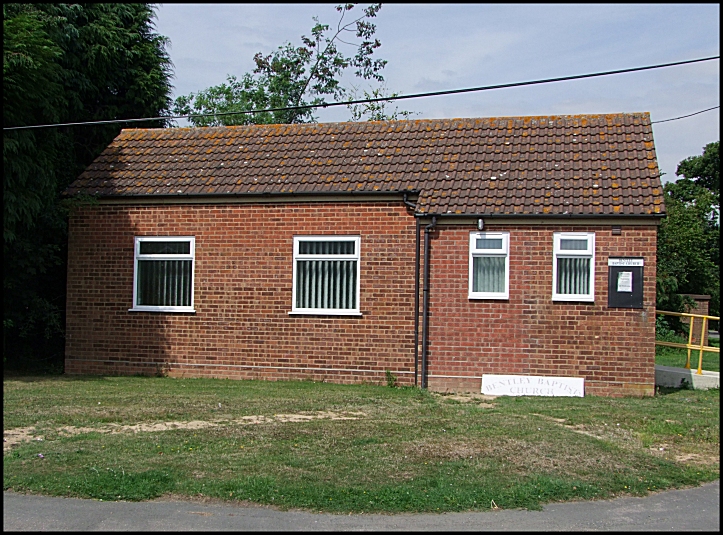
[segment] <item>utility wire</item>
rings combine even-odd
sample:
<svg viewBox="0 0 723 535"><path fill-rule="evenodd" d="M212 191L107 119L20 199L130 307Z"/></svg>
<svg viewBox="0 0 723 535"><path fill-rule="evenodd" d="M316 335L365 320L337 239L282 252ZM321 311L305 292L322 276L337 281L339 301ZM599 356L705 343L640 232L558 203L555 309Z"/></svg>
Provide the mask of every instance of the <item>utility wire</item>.
<svg viewBox="0 0 723 535"><path fill-rule="evenodd" d="M696 115L709 111L720 108L720 105L693 113L673 118L657 121L651 121L651 124L661 123L678 120Z"/></svg>
<svg viewBox="0 0 723 535"><path fill-rule="evenodd" d="M529 81L441 91L365 99L342 102L325 103L253 110L199 114L192 114L177 116L165 116L141 118L52 124L10 127L4 127L3 131L42 128L64 126L89 125L140 122L159 120L185 119L193 117L200 117L251 114L269 112L301 110L377 102L388 102L409 99L508 88L526 86L604 76L676 66L720 59L720 55L690 60L623 69Z"/></svg>

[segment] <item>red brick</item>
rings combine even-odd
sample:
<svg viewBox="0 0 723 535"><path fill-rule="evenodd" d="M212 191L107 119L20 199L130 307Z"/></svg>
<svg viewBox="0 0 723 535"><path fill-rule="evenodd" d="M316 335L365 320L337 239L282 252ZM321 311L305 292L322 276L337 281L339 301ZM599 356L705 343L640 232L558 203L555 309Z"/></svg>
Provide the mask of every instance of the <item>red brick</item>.
<svg viewBox="0 0 723 535"><path fill-rule="evenodd" d="M327 380L340 383L385 382L385 370L393 371L401 384L414 384L414 296L415 220L399 202L352 203L322 203L268 204L131 206L102 204L77 209L70 218L66 359L66 373L126 374L155 373L162 368L172 376ZM429 337L429 388L481 391L481 376L486 373L585 377L587 394L612 395L651 395L654 387L655 226L624 227L622 236L612 236L609 226L503 225L488 224L487 229L510 232L510 299L503 301L469 300L467 294L469 225L438 226L431 241ZM361 235L361 316L291 316L293 236L307 234ZM131 313L134 236L196 236L195 314ZM559 231L596 232L595 303L558 303L551 300L553 233ZM607 257L619 255L644 257L644 308L640 310L607 308Z"/></svg>

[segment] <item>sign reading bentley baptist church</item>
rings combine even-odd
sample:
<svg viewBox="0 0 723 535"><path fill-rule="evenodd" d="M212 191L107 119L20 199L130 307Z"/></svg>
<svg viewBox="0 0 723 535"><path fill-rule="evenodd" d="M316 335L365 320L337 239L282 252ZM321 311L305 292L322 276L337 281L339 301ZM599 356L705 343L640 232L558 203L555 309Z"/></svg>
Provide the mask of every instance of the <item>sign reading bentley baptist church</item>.
<svg viewBox="0 0 723 535"><path fill-rule="evenodd" d="M528 396L553 396L584 397L584 378L578 377L558 377L536 376L504 375L484 374L482 378L482 393L487 395Z"/></svg>

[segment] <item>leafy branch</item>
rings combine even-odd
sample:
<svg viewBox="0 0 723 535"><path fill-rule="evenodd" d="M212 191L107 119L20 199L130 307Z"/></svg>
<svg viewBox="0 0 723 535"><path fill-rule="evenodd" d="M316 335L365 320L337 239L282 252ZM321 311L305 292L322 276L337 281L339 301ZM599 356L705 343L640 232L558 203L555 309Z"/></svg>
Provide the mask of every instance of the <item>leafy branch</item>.
<svg viewBox="0 0 723 535"><path fill-rule="evenodd" d="M381 8L381 4L373 4L365 8L362 15L349 22L344 22L356 4L343 4L335 7L340 16L333 32L330 25L322 23L314 16L310 36L301 35L302 45L297 47L287 41L271 54L256 53L253 58L255 65L253 72L244 74L240 79L229 74L225 83L175 99L174 114L187 116L193 126L315 122L312 108L256 113L247 113L253 110L325 105L324 96L329 95L337 102L353 100L344 98L350 92L339 82L347 70L354 69L354 76L366 80L385 81L381 73L388 61L373 56L382 43L375 37L376 25L371 22ZM352 120L359 120L364 114L380 119L386 117L383 104L352 109ZM340 43L358 47L354 56L347 55L338 49ZM391 117L407 117L412 113L395 111ZM374 96L383 96L387 88L372 90ZM346 34L354 34L355 43L345 39ZM352 86L355 95L359 88Z"/></svg>

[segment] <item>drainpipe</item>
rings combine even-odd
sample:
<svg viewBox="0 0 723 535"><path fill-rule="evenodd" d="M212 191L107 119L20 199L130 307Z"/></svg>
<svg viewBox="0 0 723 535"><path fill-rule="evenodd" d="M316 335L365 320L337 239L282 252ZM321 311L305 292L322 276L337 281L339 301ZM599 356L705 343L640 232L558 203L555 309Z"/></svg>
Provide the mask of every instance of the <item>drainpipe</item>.
<svg viewBox="0 0 723 535"><path fill-rule="evenodd" d="M429 287L430 265L430 237L431 231L435 228L437 221L437 217L433 215L431 224L425 226L424 249L424 261L425 259L424 272L423 302L422 317L422 335L421 376L421 389L427 389L427 364L428 342L428 326L429 304Z"/></svg>
<svg viewBox="0 0 723 535"><path fill-rule="evenodd" d="M420 275L420 221L417 217L415 231L416 235L415 248L415 288L414 311L414 363L415 367L414 374L414 381L415 387L418 386L419 351L419 297Z"/></svg>
<svg viewBox="0 0 723 535"><path fill-rule="evenodd" d="M408 193L404 193L403 196L403 203L410 209L414 212L416 213L416 204L408 200Z"/></svg>
<svg viewBox="0 0 723 535"><path fill-rule="evenodd" d="M416 218L415 225L415 285L414 308L414 385L418 387L419 363L419 298L420 276L420 231L421 227L419 218ZM416 204L409 202L407 192L403 197L404 204L416 214Z"/></svg>

